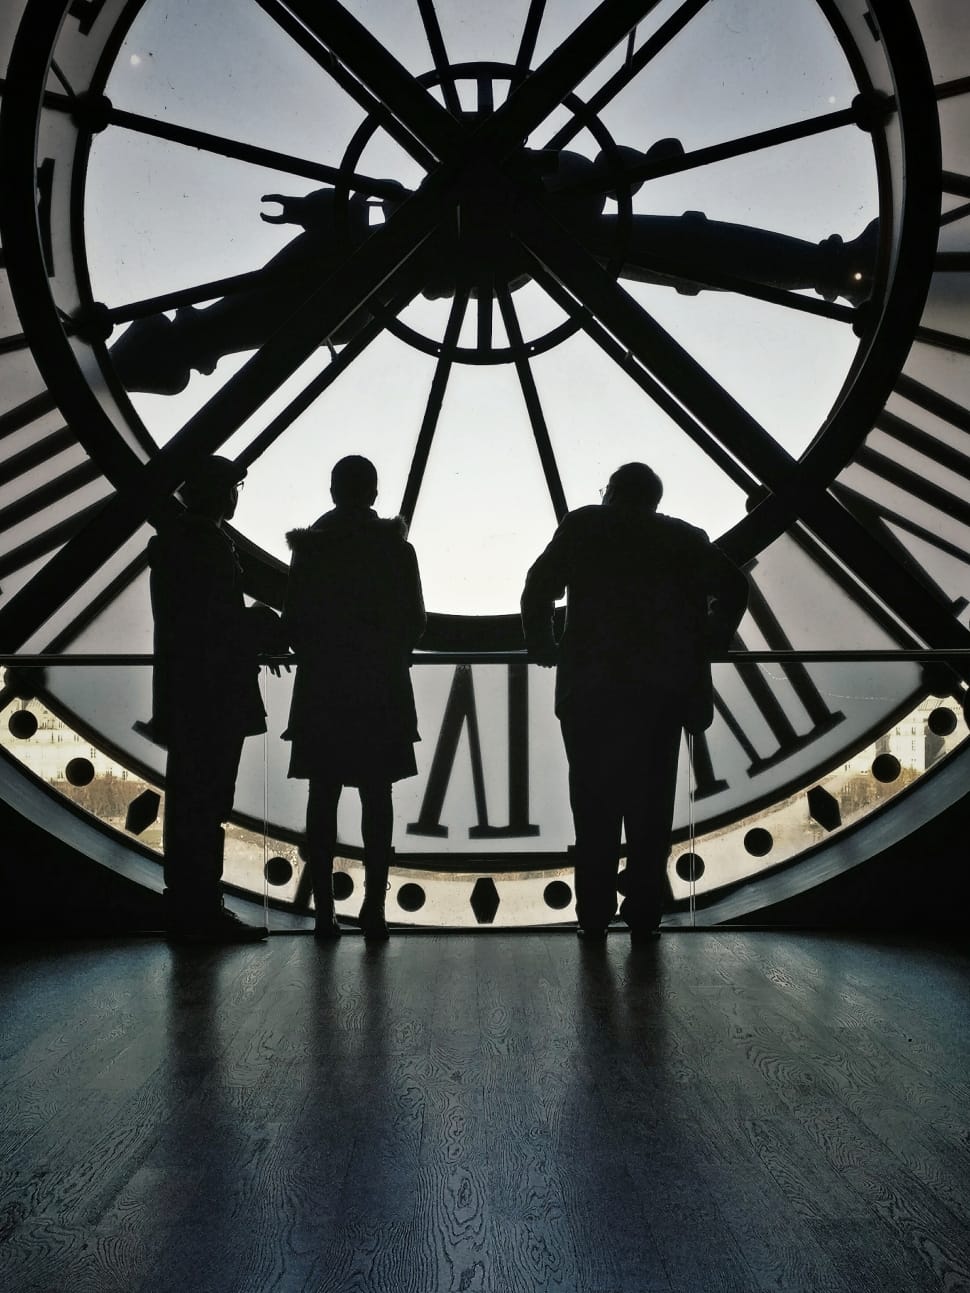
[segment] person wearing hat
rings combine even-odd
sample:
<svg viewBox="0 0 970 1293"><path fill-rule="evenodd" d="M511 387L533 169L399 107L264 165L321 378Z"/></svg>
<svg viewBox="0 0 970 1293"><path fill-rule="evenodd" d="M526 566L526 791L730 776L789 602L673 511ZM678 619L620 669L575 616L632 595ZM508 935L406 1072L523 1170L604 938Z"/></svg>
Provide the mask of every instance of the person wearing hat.
<svg viewBox="0 0 970 1293"><path fill-rule="evenodd" d="M221 883L223 867L224 824L232 809L238 768L245 737L267 730L258 681L257 652L284 650L278 615L266 606L245 606L242 573L233 543L222 524L233 516L245 471L227 458L213 455L195 469L180 490L185 509L153 537L148 546L154 630L153 709L150 731L154 740L168 749L163 843L168 931L173 940L189 942L249 942L267 937L266 928L246 924L223 905Z"/></svg>
<svg viewBox="0 0 970 1293"><path fill-rule="evenodd" d="M700 529L657 511L663 488L658 475L645 463L627 463L612 473L601 504L570 512L528 573L521 604L523 627L530 660L542 666L558 665L555 700L569 767L569 792L575 830L575 891L578 928L586 937L601 938L616 913L618 880L625 896L620 911L635 938L653 936L661 920L682 731L702 732L713 719L710 659L727 648L746 608L748 579ZM554 637L553 603L567 595L566 625L559 643ZM617 877L623 827L627 845L627 870Z"/></svg>

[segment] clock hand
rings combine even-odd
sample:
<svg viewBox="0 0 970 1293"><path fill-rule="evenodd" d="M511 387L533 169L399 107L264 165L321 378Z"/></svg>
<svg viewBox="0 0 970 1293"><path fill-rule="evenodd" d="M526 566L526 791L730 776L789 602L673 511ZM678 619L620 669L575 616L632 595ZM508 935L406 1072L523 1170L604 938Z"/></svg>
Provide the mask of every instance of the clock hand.
<svg viewBox="0 0 970 1293"><path fill-rule="evenodd" d="M657 162L684 152L678 140L662 139L644 153L618 145L592 160L575 152L526 149L505 164L513 189L504 191L488 183L467 186L458 226L437 233L439 253L421 290L427 299L451 298L459 288L477 296L489 282L515 290L530 279L520 248L507 236L509 190L541 190L550 211L604 265L622 256L619 277L667 286L689 295L705 289L744 291L745 284L775 292L813 289L831 303L839 296L857 306L870 296L878 228L875 222L851 243L834 234L817 245L770 231L708 219L701 211L677 216L632 215L625 230L623 217L603 213L607 198L624 185L626 172L645 158ZM337 189L325 187L302 196L264 195L280 210L260 212L265 224L295 224L303 231L256 273L245 288L206 307L184 306L170 319L161 314L135 320L110 351L126 389L174 395L185 388L193 370L210 374L223 355L257 349L288 315L293 299L313 276L327 273L370 234L368 195L354 192L340 207ZM341 345L355 335L371 315L365 309L348 318L327 341ZM381 205L387 218L409 194L403 185L385 179Z"/></svg>
<svg viewBox="0 0 970 1293"><path fill-rule="evenodd" d="M705 288L731 287L730 282L718 282L728 275L735 281L788 291L811 289L830 302L840 297L857 306L870 297L878 239L878 221L874 221L856 238L847 242L836 233L816 243L745 225L711 220L702 212L689 212L679 216L634 215L619 276L636 281L669 285L689 295ZM622 239L616 215L601 215L584 230L574 230L601 262L616 254Z"/></svg>
<svg viewBox="0 0 970 1293"><path fill-rule="evenodd" d="M187 386L192 370L210 374L223 355L256 349L285 321L307 283L326 276L366 239L370 231L367 195L354 193L347 201L343 218L338 210L335 189L325 188L302 197L267 196L264 200L280 204L281 212L260 215L268 223L296 223L304 229L258 272L244 289L205 307L185 306L170 320L163 313L135 320L109 351L122 383L130 390L176 395ZM353 337L371 316L364 309L350 317L328 338L331 343L342 343ZM401 198L383 200L386 210L396 207L407 194L400 185Z"/></svg>
<svg viewBox="0 0 970 1293"><path fill-rule="evenodd" d="M701 211L689 211L680 216L631 215L628 235L624 234L622 217L604 214L605 196L615 197L629 184L631 196L640 190L644 181L636 176L636 168L645 161L659 165L685 155L678 139L667 138L656 141L645 153L622 145L602 152L593 160L565 151L558 153L558 165L544 176L542 184L549 208L602 263L622 254L621 278L672 286L684 294L721 286L726 275L737 281L787 291L812 289L829 302L841 297L856 306L869 298L878 239L878 222L872 222L857 239L846 243L838 233L815 243L747 225L711 220Z"/></svg>

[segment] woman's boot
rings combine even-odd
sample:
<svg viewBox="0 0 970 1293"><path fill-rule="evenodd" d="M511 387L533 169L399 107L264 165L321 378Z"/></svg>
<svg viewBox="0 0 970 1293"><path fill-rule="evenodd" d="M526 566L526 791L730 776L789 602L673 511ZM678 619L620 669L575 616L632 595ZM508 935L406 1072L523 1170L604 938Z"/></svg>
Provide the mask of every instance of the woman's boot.
<svg viewBox="0 0 970 1293"><path fill-rule="evenodd" d="M365 895L359 914L359 923L365 939L372 941L384 941L390 938L385 915L385 905L389 865L387 859L374 860L368 859L365 854L364 864L365 876Z"/></svg>
<svg viewBox="0 0 970 1293"><path fill-rule="evenodd" d="M330 940L340 937L342 931L335 915L332 882L333 858L311 860L310 865L315 908L315 918L314 937L319 940Z"/></svg>

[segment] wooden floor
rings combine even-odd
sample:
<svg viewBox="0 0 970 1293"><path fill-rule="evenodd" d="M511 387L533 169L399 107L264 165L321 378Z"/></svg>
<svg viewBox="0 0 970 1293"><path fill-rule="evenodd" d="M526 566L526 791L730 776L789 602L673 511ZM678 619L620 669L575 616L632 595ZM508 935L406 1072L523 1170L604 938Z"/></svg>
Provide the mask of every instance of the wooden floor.
<svg viewBox="0 0 970 1293"><path fill-rule="evenodd" d="M873 1293L970 1290L970 957L928 942L752 932L671 934L640 950L620 934L593 948L564 933L402 936L374 949L353 935L330 948L293 934L250 949L175 950L154 939L57 945L13 944L0 953L0 1287L8 1293L257 1293L329 1290L635 1293L771 1290Z"/></svg>

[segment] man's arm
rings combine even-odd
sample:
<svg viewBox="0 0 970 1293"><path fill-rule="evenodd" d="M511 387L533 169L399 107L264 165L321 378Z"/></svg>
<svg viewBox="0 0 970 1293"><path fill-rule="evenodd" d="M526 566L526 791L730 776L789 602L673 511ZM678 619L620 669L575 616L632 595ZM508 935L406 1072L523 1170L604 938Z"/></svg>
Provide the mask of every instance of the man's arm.
<svg viewBox="0 0 970 1293"><path fill-rule="evenodd" d="M521 600L521 610L523 631L530 661L549 667L557 662L557 646L553 626L554 603L565 594L567 581L566 556L567 540L563 523L547 547L529 570Z"/></svg>

